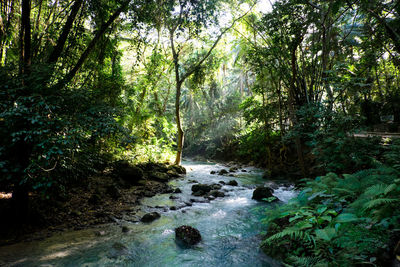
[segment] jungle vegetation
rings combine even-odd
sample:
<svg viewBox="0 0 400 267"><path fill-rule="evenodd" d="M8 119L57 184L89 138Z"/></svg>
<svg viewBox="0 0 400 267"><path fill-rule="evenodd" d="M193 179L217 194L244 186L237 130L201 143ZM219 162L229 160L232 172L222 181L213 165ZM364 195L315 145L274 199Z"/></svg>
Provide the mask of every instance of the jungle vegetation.
<svg viewBox="0 0 400 267"><path fill-rule="evenodd" d="M20 216L28 207L29 197L33 194L45 199L51 199L112 163L121 159L136 163L151 161L169 161L180 165L183 156L222 160L235 160L267 168L266 178L287 177L302 182L300 195L290 203L267 212L264 248L268 254L294 265L349 266L359 264L382 265L385 260L377 255L393 255L391 242L398 241L399 219L396 209L400 200L400 144L396 139L400 124L400 6L398 1L356 0L284 0L255 2L248 0L78 0L70 1L48 0L1 0L0 8L0 192L11 192ZM382 138L377 132L391 133L388 138Z"/></svg>

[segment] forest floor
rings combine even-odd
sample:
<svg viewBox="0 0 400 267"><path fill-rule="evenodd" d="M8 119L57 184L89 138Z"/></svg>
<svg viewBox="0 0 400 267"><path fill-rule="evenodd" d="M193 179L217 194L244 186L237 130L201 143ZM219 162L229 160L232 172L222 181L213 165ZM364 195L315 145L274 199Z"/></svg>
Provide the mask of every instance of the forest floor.
<svg viewBox="0 0 400 267"><path fill-rule="evenodd" d="M33 194L30 195L30 211L24 223L14 220L15 212L12 207L12 198L0 198L0 213L3 217L0 221L0 246L7 245L23 241L41 240L51 236L56 232L85 229L96 225L113 222L129 217L131 221L139 221L141 216L134 216L140 209L140 199L144 197L150 197L160 193L171 193L173 189L166 184L171 179L180 177L186 170L158 163L151 166L141 165L143 172L139 173L139 177L134 177L138 166L134 166L131 171L125 165L123 174L109 171L89 177L84 185L73 187L65 194L57 199L45 200ZM134 183L125 181L130 176Z"/></svg>

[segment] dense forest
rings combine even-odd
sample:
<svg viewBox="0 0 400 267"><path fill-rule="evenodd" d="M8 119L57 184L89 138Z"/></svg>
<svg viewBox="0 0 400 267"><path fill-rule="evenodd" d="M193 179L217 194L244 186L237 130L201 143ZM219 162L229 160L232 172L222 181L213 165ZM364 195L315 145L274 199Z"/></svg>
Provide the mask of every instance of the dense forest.
<svg viewBox="0 0 400 267"><path fill-rule="evenodd" d="M102 206L103 191L94 188L93 176L105 181L122 178L123 183L107 184L106 192L115 200L131 185L143 184L140 179L163 181L165 172L172 177L186 173L180 165L183 158L201 161L232 162L264 169L264 179L289 181L297 186L298 195L286 204L269 204L260 223L264 229L261 247L266 254L291 266L386 266L400 258L400 214L398 210L400 199L400 3L394 0L286 0L266 1L238 0L0 0L0 209L3 240L60 222L51 219L63 208L67 217L82 215L71 206L71 198L84 191L92 205ZM157 186L167 189L148 182L149 190ZM274 202L273 198L264 198L265 202Z"/></svg>

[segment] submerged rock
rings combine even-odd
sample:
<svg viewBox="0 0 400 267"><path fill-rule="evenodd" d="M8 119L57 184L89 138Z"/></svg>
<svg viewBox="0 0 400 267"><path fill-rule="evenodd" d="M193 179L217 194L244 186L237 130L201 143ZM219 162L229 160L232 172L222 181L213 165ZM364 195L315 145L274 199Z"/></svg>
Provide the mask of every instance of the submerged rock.
<svg viewBox="0 0 400 267"><path fill-rule="evenodd" d="M253 192L252 200L253 199L260 201L265 198L269 198L274 196L273 195L274 190L268 187L257 187Z"/></svg>
<svg viewBox="0 0 400 267"><path fill-rule="evenodd" d="M212 174L212 175L216 174L216 171L211 171L210 174Z"/></svg>
<svg viewBox="0 0 400 267"><path fill-rule="evenodd" d="M225 185L226 183L223 181L219 181L219 184Z"/></svg>
<svg viewBox="0 0 400 267"><path fill-rule="evenodd" d="M144 215L141 219L141 221L147 223L147 222L151 222L159 218L160 218L160 214L156 212L150 212L152 213L148 213Z"/></svg>
<svg viewBox="0 0 400 267"><path fill-rule="evenodd" d="M129 253L129 251L127 247L121 243L117 242L112 245L112 249L109 256L111 258L117 258L122 256L130 254Z"/></svg>
<svg viewBox="0 0 400 267"><path fill-rule="evenodd" d="M187 246L191 246L196 244L201 241L202 238L200 232L196 229L190 226L184 225L177 228L175 228L175 233L176 241L182 243Z"/></svg>
<svg viewBox="0 0 400 267"><path fill-rule="evenodd" d="M236 180L230 180L227 184L227 185L234 186L238 186L238 184Z"/></svg>

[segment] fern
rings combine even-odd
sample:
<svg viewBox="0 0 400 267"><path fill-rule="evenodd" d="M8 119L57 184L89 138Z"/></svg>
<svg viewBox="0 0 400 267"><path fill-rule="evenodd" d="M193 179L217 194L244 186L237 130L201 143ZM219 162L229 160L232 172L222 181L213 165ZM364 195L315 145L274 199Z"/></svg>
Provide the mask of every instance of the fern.
<svg viewBox="0 0 400 267"><path fill-rule="evenodd" d="M374 208L375 208L384 204L389 205L393 204L400 201L398 200L400 199L384 198L380 198L372 200L371 200L366 203L365 203L363 208L364 210L368 210Z"/></svg>
<svg viewBox="0 0 400 267"><path fill-rule="evenodd" d="M385 188L384 193L386 195L396 189L398 185L396 184L391 184L389 185Z"/></svg>
<svg viewBox="0 0 400 267"><path fill-rule="evenodd" d="M291 256L289 259L294 266L303 267L303 266L306 267L316 266L318 264L319 266L323 266L320 261L321 261L321 259L317 257L305 257ZM326 263L327 262L323 263L326 264Z"/></svg>
<svg viewBox="0 0 400 267"><path fill-rule="evenodd" d="M400 202L400 173L395 169L381 165L377 168L360 171L354 174L345 174L342 178L335 174L331 173L306 182L307 188L301 192L298 196L287 204L279 208L280 216L275 214L275 218L288 217L288 222L284 225L276 225L264 242L269 244L270 252L277 251L284 262L293 266L353 266L362 262L366 262L377 255L380 250L387 249L389 237L388 225L395 229L400 228L397 212L393 207ZM371 227L366 229L366 225Z"/></svg>
<svg viewBox="0 0 400 267"><path fill-rule="evenodd" d="M266 243L270 243L274 241L280 240L286 237L296 240L301 240L305 241L310 240L309 234L306 233L302 231L301 230L288 228L289 229L285 229L269 237L266 241Z"/></svg>
<svg viewBox="0 0 400 267"><path fill-rule="evenodd" d="M377 184L372 186L371 186L368 188L366 190L364 194L369 196L374 197L380 195L384 193L387 186L384 184Z"/></svg>

